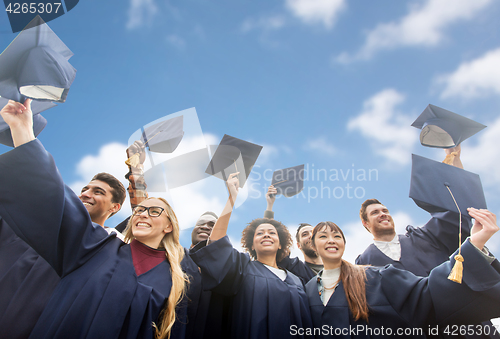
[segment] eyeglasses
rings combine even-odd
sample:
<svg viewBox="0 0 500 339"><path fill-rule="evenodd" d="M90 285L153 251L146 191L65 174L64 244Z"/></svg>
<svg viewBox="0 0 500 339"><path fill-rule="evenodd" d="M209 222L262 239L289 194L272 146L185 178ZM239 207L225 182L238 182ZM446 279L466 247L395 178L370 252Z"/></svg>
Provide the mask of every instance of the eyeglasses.
<svg viewBox="0 0 500 339"><path fill-rule="evenodd" d="M139 205L135 207L133 211L133 215L138 215L146 211L148 211L148 215L152 217L159 217L162 213L164 210L164 208L157 206L146 207L144 206Z"/></svg>

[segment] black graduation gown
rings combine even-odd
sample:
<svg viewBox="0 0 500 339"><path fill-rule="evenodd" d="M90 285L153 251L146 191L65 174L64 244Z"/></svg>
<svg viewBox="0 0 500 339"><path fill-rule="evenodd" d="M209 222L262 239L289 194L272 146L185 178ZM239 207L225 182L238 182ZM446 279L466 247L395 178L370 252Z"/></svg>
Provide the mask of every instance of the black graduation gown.
<svg viewBox="0 0 500 339"><path fill-rule="evenodd" d="M302 262L299 258L295 257L296 258L291 258L288 256L281 260L278 264L278 266L284 268L299 277L303 284L305 286L309 280L313 278L316 274L312 270L306 263Z"/></svg>
<svg viewBox="0 0 500 339"><path fill-rule="evenodd" d="M284 338L290 336L290 326L295 325L302 327L308 327L312 326L307 300L303 286L299 278L288 271L284 282L280 279L260 262L251 260L248 254L241 253L234 249L227 236L205 247L205 242L200 243L191 250L191 257L201 268L204 288L228 296L233 296L230 320L231 338Z"/></svg>
<svg viewBox="0 0 500 339"><path fill-rule="evenodd" d="M132 261L130 246L108 233L101 227L94 227L87 211L79 199L63 182L50 154L46 151L38 140L34 140L0 156L0 214L17 234L40 254L60 275L61 279L31 334L30 338L153 338L152 324L157 318L170 292L171 284L170 266L166 260L144 274L137 276Z"/></svg>
<svg viewBox="0 0 500 339"><path fill-rule="evenodd" d="M52 267L21 239L17 236L2 218L0 218L0 337L12 339L27 338L31 332L47 303L60 278Z"/></svg>
<svg viewBox="0 0 500 339"><path fill-rule="evenodd" d="M427 337L430 329L438 325L441 330L452 324L471 324L500 315L500 272L487 262L468 240L462 247L462 254L465 259L463 281L461 285L447 279L455 260L444 263L433 270L428 278L418 277L406 271L395 268L391 265L381 268L368 267L366 271L367 278L366 287L366 294L370 312L368 324L365 320L355 321L349 309L342 282L338 286L325 307L321 301L318 292L317 279L312 279L306 286L314 327L318 329L316 338L359 338L386 337L406 337L423 338ZM414 332L407 332L397 335L398 330L412 331L413 328L422 329L422 333ZM354 328L361 328L359 332L348 332Z"/></svg>
<svg viewBox="0 0 500 339"><path fill-rule="evenodd" d="M184 270L189 275L190 281L186 297L187 314L186 338L206 339L211 338L216 339L229 338L228 326L229 298L214 292L204 290L201 273L199 268L189 255L189 249L185 249L185 256L182 263Z"/></svg>
<svg viewBox="0 0 500 339"><path fill-rule="evenodd" d="M383 266L390 264L397 268L407 270L418 276L428 276L431 270L435 267L448 260L450 255L458 248L458 226L459 214L451 212L445 212L441 213L433 213L431 218L424 227L415 228L411 226L407 226L407 231L406 235L398 235L401 248L401 257L399 261L395 261L384 254L372 243L356 260L356 264L361 265ZM469 236L471 225L471 221L469 217L462 216L462 240Z"/></svg>

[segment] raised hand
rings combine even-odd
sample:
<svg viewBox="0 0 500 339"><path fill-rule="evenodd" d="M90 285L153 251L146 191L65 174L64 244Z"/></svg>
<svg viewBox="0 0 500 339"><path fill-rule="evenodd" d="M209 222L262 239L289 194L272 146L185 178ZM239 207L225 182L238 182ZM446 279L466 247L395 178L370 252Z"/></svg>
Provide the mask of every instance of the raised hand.
<svg viewBox="0 0 500 339"><path fill-rule="evenodd" d="M477 248L482 249L486 243L499 229L496 220L496 215L493 213L485 209L468 208L469 215L476 220L471 230L471 235L470 240Z"/></svg>
<svg viewBox="0 0 500 339"><path fill-rule="evenodd" d="M31 109L31 99L27 99L23 104L11 100L1 109L0 114L4 120L10 127L13 141L15 147L19 146L25 143L35 139L33 128L33 115Z"/></svg>

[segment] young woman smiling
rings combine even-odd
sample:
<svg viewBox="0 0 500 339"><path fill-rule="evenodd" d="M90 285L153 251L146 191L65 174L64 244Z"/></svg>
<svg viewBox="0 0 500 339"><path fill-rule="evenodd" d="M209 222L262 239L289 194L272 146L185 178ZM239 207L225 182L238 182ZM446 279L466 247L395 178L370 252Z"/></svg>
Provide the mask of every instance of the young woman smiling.
<svg viewBox="0 0 500 339"><path fill-rule="evenodd" d="M500 274L491 263L496 259L481 252L486 242L498 229L495 215L485 210L469 209L469 213L476 221L470 239L463 243L461 253L465 260L462 285L447 279L453 265L453 261L444 263L433 270L428 278L417 277L410 273L390 266L381 268L353 265L342 259L345 248L345 238L341 229L333 222L322 222L315 226L312 237L313 246L324 262L324 270L308 283L306 287L312 318L314 325L310 332L318 337L369 337L373 335L386 336L394 335L425 338L431 326L438 325L442 330L451 325L468 325L500 315L499 300L489 297L499 293ZM319 331L326 326L331 331Z"/></svg>
<svg viewBox="0 0 500 339"><path fill-rule="evenodd" d="M209 241L200 243L191 250L190 256L201 268L204 287L232 298L229 323L232 338L282 338L289 337L292 326L299 328L310 327L311 323L307 299L301 281L291 273L279 268L276 263L289 253L292 240L285 226L276 220L264 219L255 219L243 230L242 245L250 254L239 252L233 248L226 234L231 212L238 193L239 184L237 174L231 174L227 182L229 197L223 212L213 228Z"/></svg>

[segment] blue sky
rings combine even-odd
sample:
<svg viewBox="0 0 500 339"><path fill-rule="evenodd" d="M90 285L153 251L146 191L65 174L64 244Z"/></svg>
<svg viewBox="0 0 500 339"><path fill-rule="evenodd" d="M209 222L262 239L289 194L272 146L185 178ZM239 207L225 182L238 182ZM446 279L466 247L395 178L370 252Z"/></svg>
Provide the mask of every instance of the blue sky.
<svg viewBox="0 0 500 339"><path fill-rule="evenodd" d="M371 236L361 225L358 215L360 205L365 199L376 197L389 207L400 233L408 223L419 227L427 221L428 214L416 206L408 196L412 153L441 161L444 151L422 147L418 141L418 131L409 124L431 103L484 123L489 127L463 143L463 161L465 168L481 176L489 209L500 214L500 161L499 134L500 54L499 25L500 3L490 0L367 1L349 2L340 0L220 1L189 0L181 1L150 0L110 1L81 0L75 9L48 24L75 54L69 61L78 71L66 102L43 113L49 123L39 138L53 155L66 183L78 191L98 171L108 171L122 178L126 171L124 150L140 127L160 118L189 108L193 133L182 142L173 157L206 144L218 144L224 133L265 146L245 190L241 195L230 225L229 235L237 247L242 230L249 221L262 215L266 205L264 198L270 171L304 163L311 171L303 194L289 199L279 197L275 205L276 218L295 230L300 222L333 221L342 227L347 237L346 258L351 261L370 243ZM181 221L183 245L189 245L190 228L199 215L208 209L220 213L226 197L224 183L217 179L207 179L190 186L151 195L165 195L172 201ZM16 36L10 30L6 13L0 14L0 48L4 49ZM340 173L337 179L311 177L318 170ZM121 212L106 224L114 226L131 211L126 204ZM491 240L491 249L500 251L500 235ZM358 175L372 172L371 178ZM2 146L0 152L9 150Z"/></svg>

